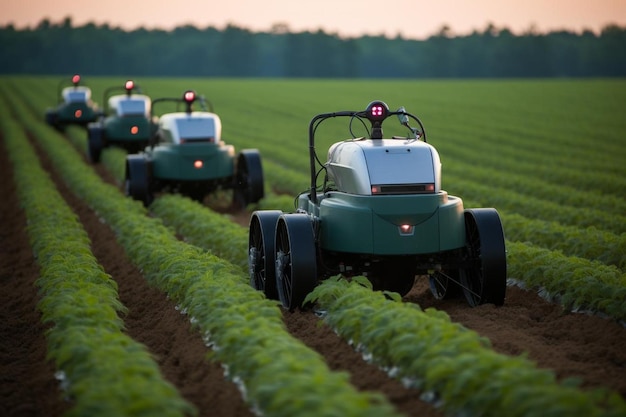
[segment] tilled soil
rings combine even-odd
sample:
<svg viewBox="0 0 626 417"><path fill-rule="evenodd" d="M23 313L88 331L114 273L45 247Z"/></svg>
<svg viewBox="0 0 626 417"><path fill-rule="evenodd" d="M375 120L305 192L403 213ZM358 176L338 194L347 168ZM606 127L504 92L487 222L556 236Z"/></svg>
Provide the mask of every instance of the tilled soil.
<svg viewBox="0 0 626 417"><path fill-rule="evenodd" d="M491 305L470 308L461 300L437 301L432 298L425 280L418 279L413 289L405 298L405 302L415 302L425 308L432 306L447 312L453 320L489 338L497 352L514 355L525 353L541 367L553 369L559 378L577 377L584 388L606 387L617 391L626 398L626 330L622 325L600 317L566 312L560 306L546 302L534 293L514 287L509 287L505 306L497 308ZM183 396L197 407L200 416L252 416L236 385L225 379L222 365L206 360L207 349L197 331L191 328L188 320L164 294L149 285L134 265L129 261L110 228L100 220L88 206L72 194L58 177L43 154L40 159L69 205L77 213L92 242L92 251L104 268L118 283L120 299L129 310L124 319L128 335L148 347L158 362L164 377L177 387ZM39 275L26 232L26 220L16 195L11 166L2 144L0 151L0 214L3 226L0 231L0 295L0 416L58 416L72 407L65 399L54 376L54 366L46 358L45 326L36 307L38 297L35 281ZM405 387L376 367L365 362L358 353L326 326L319 326L317 317L311 312L285 312L284 319L288 330L310 347L323 355L331 369L350 373L353 384L360 390L381 392L403 413L409 416L443 416L441 412L419 398L420 392ZM106 182L113 180L103 168L95 167ZM247 225L247 215L234 217L243 225Z"/></svg>

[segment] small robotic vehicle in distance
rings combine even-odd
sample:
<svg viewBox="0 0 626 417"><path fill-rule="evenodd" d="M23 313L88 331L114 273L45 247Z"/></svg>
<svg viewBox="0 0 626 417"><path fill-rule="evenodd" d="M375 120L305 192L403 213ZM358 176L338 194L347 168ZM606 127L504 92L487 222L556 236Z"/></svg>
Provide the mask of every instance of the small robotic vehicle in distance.
<svg viewBox="0 0 626 417"><path fill-rule="evenodd" d="M464 209L462 200L441 189L441 164L437 150L427 142L422 122L403 108L392 112L383 101L373 101L363 111L344 111L320 114L312 119L309 126L310 189L297 196L295 213L284 213L278 210L260 210L252 212L249 230L249 268L251 285L271 299L278 299L286 309L301 308L306 295L323 279L339 275L347 277L363 275L371 282L374 290L392 291L404 296L410 291L417 276L427 276L432 294L438 300L463 293L470 306L488 303L503 305L506 291L506 257L504 233L499 215L494 208ZM323 165L315 152L315 135L320 123L335 117L349 117L352 138L330 145L326 161ZM384 138L383 123L389 116L397 116L402 126L395 129L409 128L409 135ZM355 122L363 124L367 137L354 137L352 126ZM410 126L411 119L420 127Z"/></svg>
<svg viewBox="0 0 626 417"><path fill-rule="evenodd" d="M152 201L156 192L166 191L179 193L200 201L207 195L219 189L233 189L233 206L240 209L250 204L258 202L264 195L264 183L261 159L258 149L244 149L236 155L234 146L222 142L221 133L222 128L219 116L211 111L192 111L192 104L197 101L205 102L189 90L184 93L182 98L161 98L153 100L153 107L162 102L183 103L186 108L184 112L165 113L158 118L158 126L149 144L142 153L127 155L125 174L125 193L148 206Z"/></svg>
<svg viewBox="0 0 626 417"><path fill-rule="evenodd" d="M73 86L63 86L67 84L66 80L61 81L58 88L59 104L54 108L47 109L45 113L45 121L59 131L63 131L67 125L75 124L83 127L97 119L98 115L97 107L91 98L91 89L85 86L79 85L81 80L80 75L76 74L71 79Z"/></svg>
<svg viewBox="0 0 626 417"><path fill-rule="evenodd" d="M150 118L151 112L151 98L139 93L139 87L131 80L127 80L123 87L111 87L105 90L103 101L105 106L98 120L87 125L88 137L88 155L91 162L95 163L99 162L102 150L109 146L119 147L130 153L137 153L144 149L149 143L152 125ZM125 94L111 95L114 91L124 89Z"/></svg>

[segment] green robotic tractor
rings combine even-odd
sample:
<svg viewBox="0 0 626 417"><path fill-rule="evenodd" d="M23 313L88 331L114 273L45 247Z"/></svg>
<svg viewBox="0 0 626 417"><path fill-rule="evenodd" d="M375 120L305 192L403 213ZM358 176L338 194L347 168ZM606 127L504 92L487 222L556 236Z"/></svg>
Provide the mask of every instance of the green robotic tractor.
<svg viewBox="0 0 626 417"><path fill-rule="evenodd" d="M99 162L102 150L109 146L115 146L123 149L130 153L136 153L142 150L148 145L152 133L151 112L151 98L139 93L139 87L131 80L127 80L123 87L118 86L105 89L103 103L106 103L103 111L98 120L87 125L88 137L88 146L87 153L91 162L95 163ZM124 89L125 94L111 95L114 91Z"/></svg>
<svg viewBox="0 0 626 417"><path fill-rule="evenodd" d="M306 296L321 280L338 275L346 277L361 275L367 277L375 290L386 290L406 295L411 289L417 276L427 276L432 294L437 300L463 294L471 306L487 303L503 305L506 291L506 257L504 233L498 212L492 208L464 209L462 200L441 189L441 164L437 150L427 142L422 122L403 108L392 112L383 101L373 101L362 111L344 111L320 114L312 119L309 126L310 189L297 196L295 213L286 213L276 210L261 210L252 212L249 231L249 268L251 285L271 299L278 299L287 310L301 307ZM321 163L315 149L315 135L322 122L337 117L349 118L351 134L355 123L361 123L368 135L335 143L328 149L327 162ZM398 116L401 126L409 130L409 135L385 137L382 123L390 116ZM411 127L410 121L416 122L419 127Z"/></svg>
<svg viewBox="0 0 626 417"><path fill-rule="evenodd" d="M45 113L45 121L59 131L63 131L67 125L77 125L85 127L87 124L96 120L98 116L98 111L97 107L91 98L91 89L85 86L80 86L81 76L77 74L72 77L72 86L66 86L67 82L63 80L59 83L58 90L59 102L56 107L47 109Z"/></svg>
<svg viewBox="0 0 626 417"><path fill-rule="evenodd" d="M261 158L257 149L245 149L236 154L234 146L224 143L221 136L222 127L220 117L211 111L192 111L192 105L197 101L204 103L193 91L186 91L182 98L162 98L153 100L153 109L160 102L173 102L185 105L185 111L162 114L159 118L157 127L149 145L141 153L126 155L125 188L126 194L148 206L157 192L174 192L199 200L218 189L233 190L233 205L237 208L243 208L249 204L258 202L264 195L264 184Z"/></svg>

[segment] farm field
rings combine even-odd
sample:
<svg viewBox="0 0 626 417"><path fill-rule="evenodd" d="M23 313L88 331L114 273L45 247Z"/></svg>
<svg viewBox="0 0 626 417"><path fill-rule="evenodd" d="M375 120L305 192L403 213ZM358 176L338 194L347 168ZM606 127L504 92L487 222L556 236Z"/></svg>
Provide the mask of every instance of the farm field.
<svg viewBox="0 0 626 417"><path fill-rule="evenodd" d="M54 416L83 409L97 415L87 399L81 404L79 391L72 391L73 399L64 400L55 363L73 363L64 355L47 358L56 335L40 300L48 294L43 277L62 263L75 270L65 254L53 254L49 265L34 246L39 235L30 213L41 214L44 226L56 223L53 203L27 205L45 193L25 185L38 166L56 193L44 201L54 201L76 214L77 235L86 234L90 263L111 278L123 308L112 302L124 324L120 326L124 346L142 345L155 365L146 371L172 407L160 415L238 416L255 415L244 396L266 415L294 415L278 398L302 411L297 415L335 415L341 403L355 404L355 415L443 416L462 411L470 415L535 415L534 411L568 402L583 415L624 415L626 395L626 199L625 80L398 81L181 79L137 79L144 93L154 97L179 96L188 88L206 95L223 121L223 139L238 149L259 148L264 165L267 198L257 207L291 211L293 196L309 187L307 133L309 119L320 112L362 109L375 98L418 115L425 125L428 141L438 149L443 165L443 189L464 199L465 207L496 207L502 217L507 243L509 285L505 305L469 308L463 300L435 301L425 279L419 279L401 303L371 299L392 317L381 329L415 313L397 310L397 304L435 309L414 318L431 326L418 349L404 349L421 361L413 368L400 365L394 352L400 343L390 337L371 343L358 335L366 330L368 318L359 314L359 305L350 306L353 317L364 320L360 328L342 328L341 310L330 296L318 300L329 312L324 320L311 311L286 311L247 293L247 224L252 206L242 213L231 212L217 199L207 198L203 205L175 196L159 196L148 212L122 195L123 152L107 148L101 163L91 167L86 159L86 132L71 126L62 135L44 123L44 111L56 103L58 77L0 77L0 157L3 231L0 290L3 294L0 414L11 416L42 415ZM258 332L242 333L270 351L274 339L287 348L263 362L243 361L235 351L253 348L219 326L224 313L226 328L238 324L237 316L267 315L267 340ZM83 77L99 105L105 89L126 80ZM321 156L332 142L351 137L345 122L330 126L327 141L316 144ZM190 285L177 275L181 269L195 280L198 273L189 264L215 269L214 278ZM477 335L470 348L453 337L428 340L440 326L454 336ZM447 377L430 349L438 346L451 353ZM505 412L515 399L529 408ZM212 344L207 347L202 335L210 329ZM286 365L265 371L267 361ZM466 365L481 357L483 368ZM115 385L110 378L91 386ZM454 363L455 357L467 354L464 362ZM113 366L123 375L124 365ZM274 378L260 379L266 372Z"/></svg>

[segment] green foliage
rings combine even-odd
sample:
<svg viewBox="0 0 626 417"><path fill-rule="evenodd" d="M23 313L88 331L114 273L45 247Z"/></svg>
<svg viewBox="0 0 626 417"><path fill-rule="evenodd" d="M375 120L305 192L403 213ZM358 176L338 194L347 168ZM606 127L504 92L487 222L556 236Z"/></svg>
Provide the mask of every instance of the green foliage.
<svg viewBox="0 0 626 417"><path fill-rule="evenodd" d="M0 96L0 125L14 169L19 198L27 218L29 235L40 270L40 278L36 281L41 297L38 307L42 314L42 321L51 325L47 331L48 356L64 376L63 386L73 405L66 416L137 416L141 415L186 416L196 415L197 411L181 397L174 387L161 376L159 367L145 347L123 333L123 322L118 314L127 312L117 296L117 284L104 271L90 251L90 242L76 215L69 208L40 164L21 127L9 119L3 97Z"/></svg>
<svg viewBox="0 0 626 417"><path fill-rule="evenodd" d="M626 36L626 29L613 24L605 26L598 35L586 30L583 34L562 30L544 34L532 33L514 34L507 28L497 28L491 24L473 30L470 35L456 35L448 28L441 29L424 40L405 39L400 32L394 39L381 35L348 39L321 31L293 33L286 25L282 30L257 33L230 24L221 31L213 27L199 28L187 25L169 31L142 28L128 32L118 28L90 23L75 27L70 16L59 22L52 22L46 17L35 28L17 29L12 26L0 27L0 55L11 58L0 62L0 73L61 74L76 71L92 74L206 77L224 76L239 77L259 77L416 78L464 77L475 78L498 77L534 77L625 76L626 66L620 50ZM419 18L418 12L408 18Z"/></svg>
<svg viewBox="0 0 626 417"><path fill-rule="evenodd" d="M454 322L443 312L431 309L422 311L417 305L390 300L380 292L374 292L356 280L349 282L337 277L323 282L307 297L307 301L317 302L319 308L326 312L324 320L345 339L349 340L366 356L398 377L436 395L440 400L444 411L451 414L494 416L537 416L541 415L596 416L626 413L626 402L603 390L583 393L570 383L558 384L553 372L538 368L524 356L510 357L493 351L488 340Z"/></svg>
<svg viewBox="0 0 626 417"><path fill-rule="evenodd" d="M188 198L177 195L163 195L155 200L149 208L153 213L163 220L164 224L176 230L187 242L211 251L217 256L223 258L240 267L247 274L248 268L247 246L248 242L248 230L234 223L226 217L209 209L205 206Z"/></svg>
<svg viewBox="0 0 626 417"><path fill-rule="evenodd" d="M506 228L509 276L572 309L589 309L623 321L626 310L623 269L625 168L621 138L626 122L619 110L626 97L623 80L537 80L429 82L309 81L196 79L148 80L143 84L158 96L176 94L190 87L211 92L211 101L219 105L225 136L237 147L258 147L261 153L270 193L258 206L291 212L294 196L310 186L306 126L311 117L321 112L360 108L373 98L383 98L390 106L403 105L420 116L427 126L429 142L438 148L443 164L444 189L463 198L466 207L494 206L499 210ZM278 307L250 289L245 274L246 232L198 204L176 196L158 198L151 210L159 218L150 218L141 204L122 197L116 187L103 185L95 173L74 160L82 158L66 143L27 113L43 114L45 93L53 102L56 80L12 78L12 85L0 78L0 87L9 90L21 122L38 140L49 141L44 147L63 171L64 180L118 233L119 240L150 281L179 303L214 349L211 356L225 364L230 378L242 382L249 402L271 415L294 415L292 389L308 393L294 407L307 407L324 416L344 398L353 398L355 404L379 404L375 396L354 396L341 375L329 374L322 361L284 334ZM451 322L445 313L402 303L394 294L373 293L358 276L349 287L341 280L328 279L308 297L328 311L326 320L368 357L400 377L436 394L450 413L469 411L477 415L623 415L623 399L608 392L581 392L569 380L557 385L552 372L537 370L524 356L511 358L494 354L487 340ZM322 160L330 143L350 137L344 124L323 132L316 146ZM119 182L123 154L102 159ZM78 131L68 130L68 136L83 155L85 149ZM111 80L94 78L95 97ZM43 247L36 250L40 259L57 258ZM111 327L118 325L109 312L101 315ZM173 238L174 229L188 240L194 247ZM328 399L321 404L318 395Z"/></svg>
<svg viewBox="0 0 626 417"><path fill-rule="evenodd" d="M118 188L102 181L69 142L24 111L20 116L68 186L100 215L116 232L118 241L125 249L129 257L142 271L150 283L163 291L188 314L192 322L212 346L212 357L225 365L228 377L242 385L247 402L267 416L337 416L399 416L380 394L357 391L349 382L347 375L331 371L320 356L286 331L278 304L265 299L262 294L249 286L247 276L241 268L200 248L178 240L161 219L150 217L141 203L125 197ZM152 404L137 403L133 390L145 390L145 384L138 383L128 388L125 383L112 384L112 378L100 372L121 372L115 361L106 361L88 348L87 339L103 344L96 330L87 332L82 337L71 335L80 342L81 349L60 355L64 364L77 363L77 367L94 365L84 370L85 377L74 385L86 403L73 409L78 416L104 413L108 415L129 415L127 410L117 411L117 398L104 405L92 401L102 401L102 396L92 390L99 381L110 387L110 394L118 396L120 404L146 415L155 414ZM151 393L156 400L166 403L158 415L168 415L182 404L162 389L155 389ZM163 208L167 208L169 202L189 205L193 214L194 206L188 201L173 196L164 200ZM105 355L116 355L115 344L104 344ZM132 356L125 352L118 360L133 360ZM230 241L223 240L218 243L222 247L231 245ZM64 341L64 337L54 338L55 345ZM227 227L217 220L214 227ZM18 101L15 106L25 111Z"/></svg>

